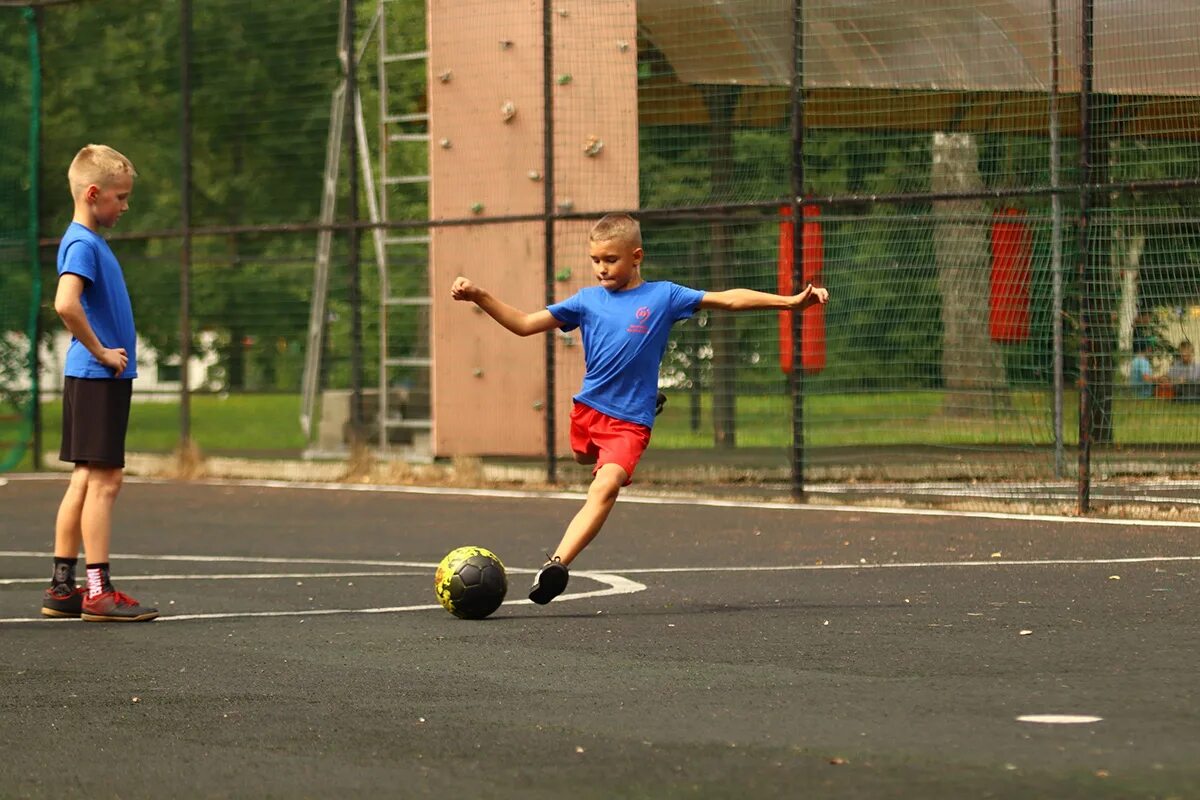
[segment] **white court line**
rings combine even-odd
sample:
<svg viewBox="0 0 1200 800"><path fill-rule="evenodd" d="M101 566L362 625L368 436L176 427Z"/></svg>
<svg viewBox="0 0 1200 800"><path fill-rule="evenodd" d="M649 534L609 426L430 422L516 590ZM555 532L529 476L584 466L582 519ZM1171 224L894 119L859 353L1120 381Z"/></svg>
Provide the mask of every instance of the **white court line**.
<svg viewBox="0 0 1200 800"><path fill-rule="evenodd" d="M342 565L400 567L436 570L438 563L385 560L327 559L318 558L193 555L163 554L154 555L125 553L127 554L110 554L110 559L210 563L218 563ZM41 551L8 551L0 550L0 557L16 557L47 558L52 557L52 553ZM506 568L506 572L519 574L523 573L534 574L537 570L529 568Z"/></svg>
<svg viewBox="0 0 1200 800"><path fill-rule="evenodd" d="M1016 717L1016 721L1045 724L1087 724L1102 721L1102 717L1086 715L1056 714L1030 714Z"/></svg>
<svg viewBox="0 0 1200 800"><path fill-rule="evenodd" d="M1159 557L1135 557L1084 559L1004 560L928 562L878 562L835 564L748 566L631 568L619 570L628 574L653 574L703 572L711 573L722 572L742 572L848 570L884 569L889 568L908 569L952 567L978 567L1133 564L1168 562L1200 562L1200 556L1163 556Z"/></svg>
<svg viewBox="0 0 1200 800"><path fill-rule="evenodd" d="M443 609L439 603L406 606L353 609L313 609L302 611L227 612L169 615L157 617L156 622L164 622L275 617L303 617L360 614L379 614ZM607 584L605 588L590 591L560 595L556 602L636 593L647 589L645 585L618 575L592 571L580 571L575 573L576 577L592 579L603 584ZM46 622L54 624L65 622L77 622L81 620L49 620L44 617L25 618L0 618L0 624ZM508 601L504 605L530 605L532 601L524 599Z"/></svg>
<svg viewBox="0 0 1200 800"><path fill-rule="evenodd" d="M819 504L761 501L726 500L671 496L642 496L626 493L618 501L623 504L662 505L789 511L794 512L833 512L903 516L988 519L1015 521L1036 521L1078 525L1101 525L1135 527L1200 528L1200 522L1121 519L999 512L982 512L939 509L907 509L858 505ZM580 502L586 499L586 493L520 490L474 489L458 488L254 480L203 479L189 482L196 485L307 490L511 499L567 500ZM127 477L124 482L156 485L172 483L165 480ZM56 477L37 474L13 475L18 480L44 480Z"/></svg>
<svg viewBox="0 0 1200 800"><path fill-rule="evenodd" d="M130 582L176 580L247 580L296 579L345 578L372 577L411 577L428 575L427 571L417 572L396 572L339 572L295 573L240 573L218 574L163 574L151 575L123 574L119 577L122 583ZM47 583L45 578L18 578L14 579L0 579L0 585L35 584Z"/></svg>
<svg viewBox="0 0 1200 800"><path fill-rule="evenodd" d="M622 568L619 573L642 575L657 574L747 572L820 571L941 568L946 567L987 567L1136 564L1150 563L1199 562L1200 556L1156 556L1091 559L1000 560L972 561L903 562L791 565L694 567ZM113 554L114 559L130 560L257 563L383 564L434 569L436 564L417 562L390 562L325 559L219 556ZM362 609L332 609L301 611L246 612L182 615L159 618L166 620L383 613L435 609L441 606L434 603L409 606ZM561 599L576 599L634 593L645 590L647 586L610 571L576 571L575 575L580 578L588 578L610 585L607 589L563 595ZM0 557L49 557L48 553L32 551L0 551ZM144 580L176 578L198 580L211 579L210 575L139 577ZM46 621L40 618L0 618L0 623ZM4 579L0 583L28 582L25 579ZM318 573L313 577L331 577L336 573ZM529 600L516 600L511 603L528 604ZM231 574L230 579L246 576ZM135 580L140 576L128 576L128 580ZM263 577L291 577L276 575L267 575ZM32 579L39 584L43 579Z"/></svg>

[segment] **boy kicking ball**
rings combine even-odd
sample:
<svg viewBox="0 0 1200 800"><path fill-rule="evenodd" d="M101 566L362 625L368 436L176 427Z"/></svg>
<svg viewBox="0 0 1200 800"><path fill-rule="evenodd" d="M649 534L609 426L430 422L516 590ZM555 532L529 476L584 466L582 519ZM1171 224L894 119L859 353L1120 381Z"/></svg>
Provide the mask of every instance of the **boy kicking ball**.
<svg viewBox="0 0 1200 800"><path fill-rule="evenodd" d="M450 291L455 300L473 302L510 332L524 337L554 329L581 330L586 368L580 392L574 396L569 439L576 462L592 465L593 479L583 506L570 522L557 548L536 575L529 596L534 603L546 604L565 590L569 576L568 567L601 530L622 488L630 484L636 467L650 439L656 412L662 410L657 378L673 323L689 318L699 309L742 311L761 309L799 310L828 301L828 290L809 286L791 297L738 288L709 293L665 281L645 281L640 269L644 254L639 223L626 214L609 214L589 231L589 252L598 286L585 288L566 300L529 314L507 304L464 277L456 278Z"/></svg>

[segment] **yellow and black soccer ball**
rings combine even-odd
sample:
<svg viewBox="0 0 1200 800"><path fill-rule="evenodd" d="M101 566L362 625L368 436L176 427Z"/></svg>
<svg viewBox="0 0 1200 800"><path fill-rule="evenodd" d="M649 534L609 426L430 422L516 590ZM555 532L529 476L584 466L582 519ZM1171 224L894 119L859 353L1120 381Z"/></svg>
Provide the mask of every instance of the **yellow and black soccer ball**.
<svg viewBox="0 0 1200 800"><path fill-rule="evenodd" d="M445 556L437 568L435 576L435 591L441 605L454 616L464 619L483 619L493 613L502 603L507 591L507 578L504 566L497 556L485 548L474 546L464 546L453 550Z"/></svg>

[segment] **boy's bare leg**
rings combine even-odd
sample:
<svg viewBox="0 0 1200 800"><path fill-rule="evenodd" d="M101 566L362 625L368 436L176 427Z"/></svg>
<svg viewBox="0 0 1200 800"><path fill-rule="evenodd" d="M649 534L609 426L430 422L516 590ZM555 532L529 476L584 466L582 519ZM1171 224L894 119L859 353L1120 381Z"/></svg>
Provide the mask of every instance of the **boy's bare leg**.
<svg viewBox="0 0 1200 800"><path fill-rule="evenodd" d="M108 563L112 523L112 510L123 481L123 469L114 467L104 467L92 466L89 470L85 499L83 505L81 520L82 535L87 564Z"/></svg>
<svg viewBox="0 0 1200 800"><path fill-rule="evenodd" d="M89 467L85 465L77 465L71 475L69 485L60 504L56 519L54 553L56 557L73 559L77 558L82 544L82 532L81 521L86 498L89 476Z"/></svg>
<svg viewBox="0 0 1200 800"><path fill-rule="evenodd" d="M569 565L597 534L605 522L615 503L621 489L628 479L628 473L619 465L610 463L602 465L597 472L589 489L585 504L577 513L568 526L560 543L554 554L565 565Z"/></svg>

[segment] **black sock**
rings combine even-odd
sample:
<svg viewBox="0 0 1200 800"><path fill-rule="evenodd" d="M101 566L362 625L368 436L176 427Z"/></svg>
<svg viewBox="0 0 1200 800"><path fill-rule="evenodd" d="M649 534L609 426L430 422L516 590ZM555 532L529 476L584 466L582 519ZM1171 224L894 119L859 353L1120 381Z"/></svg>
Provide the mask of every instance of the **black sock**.
<svg viewBox="0 0 1200 800"><path fill-rule="evenodd" d="M93 597L103 593L112 592L113 588L110 578L109 571L109 562L102 562L104 563L86 564L88 586L87 591L88 597Z"/></svg>
<svg viewBox="0 0 1200 800"><path fill-rule="evenodd" d="M77 562L77 558L71 558L55 556L51 584L51 588L61 585L65 585L74 590L76 583L76 578L75 574Z"/></svg>

